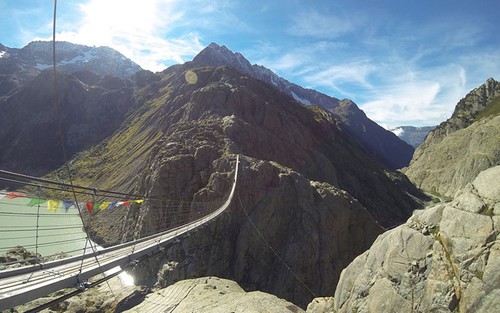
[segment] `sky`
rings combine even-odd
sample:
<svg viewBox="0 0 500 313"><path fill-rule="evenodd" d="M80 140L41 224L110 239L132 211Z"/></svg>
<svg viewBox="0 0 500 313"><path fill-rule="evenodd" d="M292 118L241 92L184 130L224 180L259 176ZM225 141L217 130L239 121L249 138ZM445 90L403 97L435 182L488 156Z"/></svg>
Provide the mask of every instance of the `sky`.
<svg viewBox="0 0 500 313"><path fill-rule="evenodd" d="M213 41L243 55L252 63L263 65L289 81L340 99L350 98L373 120L387 128L406 125L417 126L436 125L450 117L457 102L471 90L481 85L490 77L500 81L500 0L494 0L305 0L58 0L57 5L56 39L92 46L108 46L114 48L146 69L153 71L160 71L171 65L188 61ZM53 0L0 0L0 43L10 48L20 48L34 40L52 40Z"/></svg>

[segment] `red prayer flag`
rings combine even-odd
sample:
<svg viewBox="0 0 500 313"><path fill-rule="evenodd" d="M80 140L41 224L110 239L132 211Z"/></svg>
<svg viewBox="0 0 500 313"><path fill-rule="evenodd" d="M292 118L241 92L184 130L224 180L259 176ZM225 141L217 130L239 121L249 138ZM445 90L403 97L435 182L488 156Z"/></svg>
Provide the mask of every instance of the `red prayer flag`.
<svg viewBox="0 0 500 313"><path fill-rule="evenodd" d="M94 206L93 202L86 202L85 204L88 212L91 214L93 209L93 204Z"/></svg>
<svg viewBox="0 0 500 313"><path fill-rule="evenodd" d="M126 201L121 204L125 206L127 205L130 205L131 203L131 201Z"/></svg>
<svg viewBox="0 0 500 313"><path fill-rule="evenodd" d="M19 198L23 198L27 197L25 195L14 192L8 192L6 196L6 198L10 199Z"/></svg>

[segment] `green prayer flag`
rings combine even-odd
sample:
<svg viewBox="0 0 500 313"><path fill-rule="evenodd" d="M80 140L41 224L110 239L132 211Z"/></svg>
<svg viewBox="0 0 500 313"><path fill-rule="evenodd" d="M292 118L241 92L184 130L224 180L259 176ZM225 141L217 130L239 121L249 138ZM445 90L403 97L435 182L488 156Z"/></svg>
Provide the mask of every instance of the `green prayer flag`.
<svg viewBox="0 0 500 313"><path fill-rule="evenodd" d="M36 198L32 198L28 204L27 205L31 207L38 205L44 204L47 200L43 199Z"/></svg>

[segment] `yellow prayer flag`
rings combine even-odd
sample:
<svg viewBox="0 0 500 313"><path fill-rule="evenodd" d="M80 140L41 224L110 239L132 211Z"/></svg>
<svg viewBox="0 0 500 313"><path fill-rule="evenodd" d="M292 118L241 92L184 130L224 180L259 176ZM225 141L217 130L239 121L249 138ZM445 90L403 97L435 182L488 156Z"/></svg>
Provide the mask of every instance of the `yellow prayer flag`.
<svg viewBox="0 0 500 313"><path fill-rule="evenodd" d="M103 210L107 208L111 203L112 202L102 202L98 208L99 210Z"/></svg>
<svg viewBox="0 0 500 313"><path fill-rule="evenodd" d="M48 200L47 203L48 209L49 211L54 213L57 212L58 207L61 202L61 200Z"/></svg>
<svg viewBox="0 0 500 313"><path fill-rule="evenodd" d="M138 204L143 203L144 200L142 199L138 200L134 200L134 202Z"/></svg>

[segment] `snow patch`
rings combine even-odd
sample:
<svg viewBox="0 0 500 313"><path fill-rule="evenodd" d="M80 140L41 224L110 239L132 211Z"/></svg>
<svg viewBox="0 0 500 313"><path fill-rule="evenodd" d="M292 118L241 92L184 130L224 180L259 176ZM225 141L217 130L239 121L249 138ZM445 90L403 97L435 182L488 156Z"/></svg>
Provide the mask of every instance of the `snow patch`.
<svg viewBox="0 0 500 313"><path fill-rule="evenodd" d="M391 130L396 136L401 137L404 133L404 129L402 128L397 128L392 130Z"/></svg>
<svg viewBox="0 0 500 313"><path fill-rule="evenodd" d="M311 105L311 102L308 100L300 97L295 93L292 91L291 91L293 98L298 101L305 105Z"/></svg>
<svg viewBox="0 0 500 313"><path fill-rule="evenodd" d="M7 51L0 51L0 58L7 57L6 52Z"/></svg>
<svg viewBox="0 0 500 313"><path fill-rule="evenodd" d="M93 59L95 54L94 49L90 49L89 51L83 53L83 55L76 56L76 57L70 60L60 62L63 64L75 64L80 62L84 63L88 62Z"/></svg>

